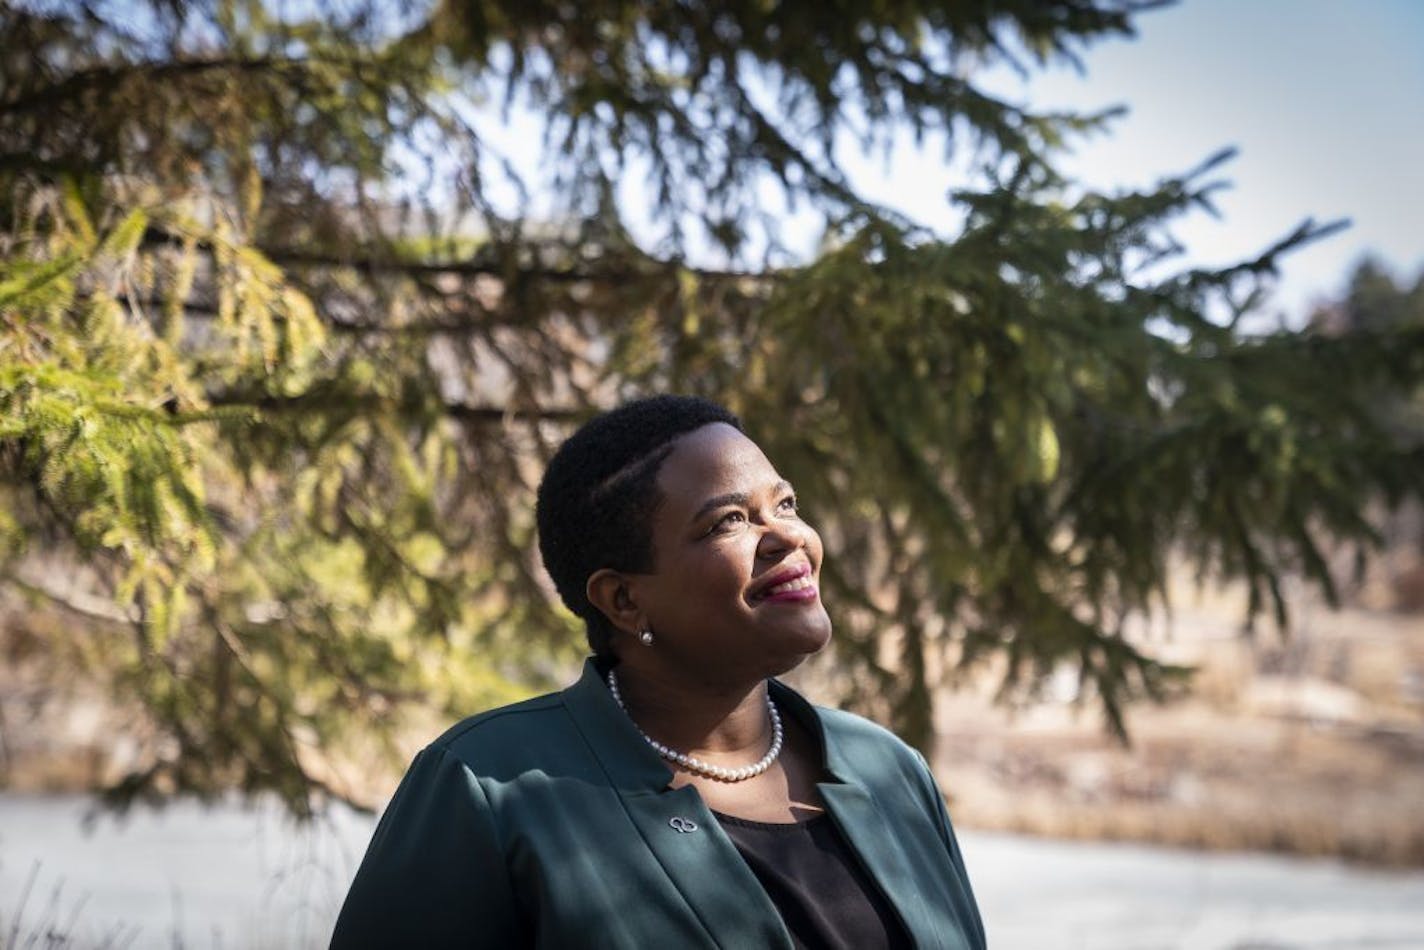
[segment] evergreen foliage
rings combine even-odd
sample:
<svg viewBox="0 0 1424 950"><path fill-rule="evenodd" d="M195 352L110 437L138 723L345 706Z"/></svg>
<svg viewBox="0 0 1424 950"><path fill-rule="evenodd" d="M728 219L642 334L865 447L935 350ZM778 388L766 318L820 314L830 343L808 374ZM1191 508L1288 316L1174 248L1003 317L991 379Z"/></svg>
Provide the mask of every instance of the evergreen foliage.
<svg viewBox="0 0 1424 950"><path fill-rule="evenodd" d="M1170 271L1173 220L1209 208L1217 160L1148 190L1099 194L1057 175L1054 155L1107 117L1039 114L983 92L975 70L1017 56L1029 69L1130 29L1147 2L1091 0L805 4L447 2L414 5L90 2L8 4L0 14L0 582L87 614L66 649L143 708L150 724L141 764L109 790L118 804L152 793L274 790L302 814L318 792L347 797L332 759L395 752L407 708L452 717L548 684L566 672L583 638L540 574L533 541L532 494L544 457L576 420L631 394L675 389L727 403L792 481L828 542L827 597L838 627L832 671L846 698L929 747L934 689L956 668L1000 664L1007 698L1030 696L1052 670L1069 663L1119 732L1128 700L1161 696L1183 677L1123 636L1126 619L1165 604L1169 558L1181 551L1203 574L1245 578L1252 610L1287 621L1280 579L1299 572L1332 595L1326 547L1373 542L1364 503L1419 497L1424 477L1419 428L1377 407L1414 397L1424 376L1424 323L1394 318L1294 329L1250 330L1281 253L1331 230L1308 222L1253 260L1216 271ZM902 126L978 152L983 172L952 195L967 217L954 236L933 235L857 195L836 160L840 140L884 146ZM517 168L478 120L501 103L544 119L542 168ZM815 261L794 261L781 245L768 189L823 215L828 238ZM117 607L101 619L37 568L57 555ZM630 181L662 228L639 244L621 217ZM714 246L728 267L695 266Z"/></svg>

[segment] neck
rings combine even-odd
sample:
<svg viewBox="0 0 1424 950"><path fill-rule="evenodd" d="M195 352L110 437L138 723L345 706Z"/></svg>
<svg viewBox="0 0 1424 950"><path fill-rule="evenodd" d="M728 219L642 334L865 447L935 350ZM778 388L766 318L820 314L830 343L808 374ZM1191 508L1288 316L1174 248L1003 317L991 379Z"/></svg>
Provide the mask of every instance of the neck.
<svg viewBox="0 0 1424 950"><path fill-rule="evenodd" d="M704 683L691 683L649 671L634 669L624 662L615 668L619 688L629 715L642 731L666 745L687 753L727 754L731 756L761 755L766 749L771 731L766 702L766 680L761 679L739 686L715 686Z"/></svg>

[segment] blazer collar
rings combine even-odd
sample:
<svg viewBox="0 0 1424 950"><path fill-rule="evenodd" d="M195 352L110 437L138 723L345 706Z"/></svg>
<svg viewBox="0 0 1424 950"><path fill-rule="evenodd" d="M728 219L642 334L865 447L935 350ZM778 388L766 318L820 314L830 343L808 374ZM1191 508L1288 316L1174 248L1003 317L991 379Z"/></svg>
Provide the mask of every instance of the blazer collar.
<svg viewBox="0 0 1424 950"><path fill-rule="evenodd" d="M576 726L589 744L614 786L625 791L660 792L673 781L673 772L643 738L628 716L612 697L604 680L604 672L593 657L586 660L580 679L562 692L563 700Z"/></svg>
<svg viewBox="0 0 1424 950"><path fill-rule="evenodd" d="M769 681L770 695L781 711L790 715L812 734L816 744L816 751L821 768L830 775L833 782L859 785L853 765L846 760L842 747L828 742L823 721L817 709L798 692L775 678Z"/></svg>

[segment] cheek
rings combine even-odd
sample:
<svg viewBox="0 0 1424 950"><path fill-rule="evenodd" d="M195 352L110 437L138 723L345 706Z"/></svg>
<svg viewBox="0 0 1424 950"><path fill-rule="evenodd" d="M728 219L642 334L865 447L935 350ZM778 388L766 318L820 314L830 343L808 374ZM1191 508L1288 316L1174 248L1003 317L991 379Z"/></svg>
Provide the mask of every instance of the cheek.
<svg viewBox="0 0 1424 950"><path fill-rule="evenodd" d="M737 538L709 548L684 562L680 571L681 590L674 595L690 601L699 594L708 597L720 597L741 592L749 575L750 555L754 555L754 545L747 539Z"/></svg>
<svg viewBox="0 0 1424 950"><path fill-rule="evenodd" d="M810 553L814 564L818 572L824 555L823 543L818 531L809 524L805 524L804 529L806 537L807 549Z"/></svg>

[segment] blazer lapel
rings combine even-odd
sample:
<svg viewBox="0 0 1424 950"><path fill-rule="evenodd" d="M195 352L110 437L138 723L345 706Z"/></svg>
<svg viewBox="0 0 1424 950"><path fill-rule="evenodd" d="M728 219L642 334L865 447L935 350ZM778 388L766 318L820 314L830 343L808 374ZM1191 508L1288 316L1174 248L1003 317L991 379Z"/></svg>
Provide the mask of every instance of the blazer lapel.
<svg viewBox="0 0 1424 950"><path fill-rule="evenodd" d="M657 794L628 795L623 798L630 816L670 878L717 945L730 948L759 947L791 949L792 944L778 911L694 788L687 786Z"/></svg>
<svg viewBox="0 0 1424 950"><path fill-rule="evenodd" d="M920 884L914 875L896 832L877 803L857 777L856 766L837 745L828 743L825 728L815 708L798 693L774 679L771 684L775 701L811 731L818 741L821 760L832 780L819 783L818 787L828 812L854 853L895 911L916 946L930 948L943 945L925 905Z"/></svg>
<svg viewBox="0 0 1424 950"><path fill-rule="evenodd" d="M907 932L919 947L937 946L935 935L927 932L926 918L917 882L911 874L895 833L867 791L858 784L826 782L818 786L828 811L851 848L897 913Z"/></svg>
<svg viewBox="0 0 1424 950"><path fill-rule="evenodd" d="M792 942L774 905L693 787L669 788L673 775L660 757L649 747L609 693L598 668L589 660L579 681L563 692L564 702L623 803L630 819L696 918L702 923L712 944L729 948L764 947L791 950Z"/></svg>

